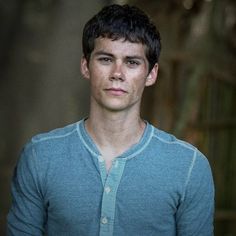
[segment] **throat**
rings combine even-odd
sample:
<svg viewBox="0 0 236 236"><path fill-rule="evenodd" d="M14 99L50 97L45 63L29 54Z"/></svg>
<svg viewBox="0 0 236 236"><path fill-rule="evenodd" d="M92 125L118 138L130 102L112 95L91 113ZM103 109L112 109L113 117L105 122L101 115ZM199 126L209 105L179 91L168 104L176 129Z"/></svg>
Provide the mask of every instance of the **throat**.
<svg viewBox="0 0 236 236"><path fill-rule="evenodd" d="M112 161L122 154L128 150L134 145L138 143L143 135L146 125L146 123L140 119L140 121L135 124L134 120L130 125L125 125L121 123L115 123L103 125L95 124L91 123L88 119L85 125L87 130L97 147L103 157L105 161L107 170L111 169Z"/></svg>

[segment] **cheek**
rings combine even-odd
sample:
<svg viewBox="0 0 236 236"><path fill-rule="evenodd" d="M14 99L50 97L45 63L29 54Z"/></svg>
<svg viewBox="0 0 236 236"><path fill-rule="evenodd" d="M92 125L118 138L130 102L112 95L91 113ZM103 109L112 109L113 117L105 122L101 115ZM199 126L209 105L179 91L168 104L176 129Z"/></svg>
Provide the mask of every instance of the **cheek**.
<svg viewBox="0 0 236 236"><path fill-rule="evenodd" d="M140 81L144 81L144 79L146 79L148 73L145 66L140 66L139 68L133 69L128 69L125 71L127 76L129 77L127 78L133 78L133 80Z"/></svg>
<svg viewBox="0 0 236 236"><path fill-rule="evenodd" d="M91 73L90 82L90 84L92 92L97 94L98 93L100 92L100 88L101 89L104 87L105 79L104 80L105 76L101 73L103 72L97 71L98 72L93 73L95 72Z"/></svg>
<svg viewBox="0 0 236 236"><path fill-rule="evenodd" d="M106 78L110 75L109 74L108 71L103 69L103 68L98 67L94 67L93 70L90 75L92 76L90 77L97 81L101 82Z"/></svg>
<svg viewBox="0 0 236 236"><path fill-rule="evenodd" d="M129 80L133 85L133 86L137 88L138 90L143 88L144 86L145 88L146 78L146 74L142 73L131 73L129 78L131 79Z"/></svg>
<svg viewBox="0 0 236 236"><path fill-rule="evenodd" d="M142 77L139 76L138 78L134 78L133 81L133 88L137 95L137 96L141 96L145 87L146 79L147 78L143 75Z"/></svg>

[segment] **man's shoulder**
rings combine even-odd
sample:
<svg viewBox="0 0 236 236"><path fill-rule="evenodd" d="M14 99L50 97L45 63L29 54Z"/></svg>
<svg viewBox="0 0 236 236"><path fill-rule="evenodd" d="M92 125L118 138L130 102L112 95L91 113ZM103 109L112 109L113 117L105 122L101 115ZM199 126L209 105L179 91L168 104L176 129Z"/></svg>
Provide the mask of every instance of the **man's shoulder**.
<svg viewBox="0 0 236 236"><path fill-rule="evenodd" d="M186 164L187 163L193 165L203 166L208 165L208 161L206 157L197 147L190 143L186 141L182 140L178 138L174 135L154 127L153 138L153 143L155 146L158 152L170 161L174 161L175 163L177 159L179 161L176 163L182 164Z"/></svg>
<svg viewBox="0 0 236 236"><path fill-rule="evenodd" d="M153 137L160 142L171 145L176 145L183 148L189 149L193 151L196 151L197 148L192 144L191 144L188 142L180 139L175 136L175 135L165 131L158 128L154 127Z"/></svg>
<svg viewBox="0 0 236 236"><path fill-rule="evenodd" d="M59 152L66 147L71 145L76 142L78 143L78 129L79 123L82 121L77 121L79 122L69 124L64 126L65 127L56 128L47 132L40 133L35 135L30 139L27 141L23 148L23 150L28 151L33 150L41 152L47 152L45 153L51 152L49 153L55 152Z"/></svg>
<svg viewBox="0 0 236 236"><path fill-rule="evenodd" d="M201 158L205 159L204 153L203 155L194 144L192 144L186 141L182 140L178 138L174 135L153 126L154 128L153 137L153 141L159 144L159 146L161 146L163 150L164 151L168 150L168 152L174 152L176 156L177 155L179 154L179 155L183 156L183 154L186 154L186 156L201 156Z"/></svg>
<svg viewBox="0 0 236 236"><path fill-rule="evenodd" d="M47 159L53 159L54 156L57 156L69 149L74 149L74 147L79 145L78 130L78 126L81 121L75 123L73 123L60 128L57 128L47 132L41 133L38 134L32 137L24 146L21 152L27 156L31 156L33 155L41 157L38 159L42 159L44 157Z"/></svg>
<svg viewBox="0 0 236 236"><path fill-rule="evenodd" d="M79 123L80 122L76 122L76 123L69 124L63 127L57 128L54 129L47 132L41 133L38 134L32 137L31 141L34 145L35 144L43 142L57 141L65 139L77 133L77 127Z"/></svg>

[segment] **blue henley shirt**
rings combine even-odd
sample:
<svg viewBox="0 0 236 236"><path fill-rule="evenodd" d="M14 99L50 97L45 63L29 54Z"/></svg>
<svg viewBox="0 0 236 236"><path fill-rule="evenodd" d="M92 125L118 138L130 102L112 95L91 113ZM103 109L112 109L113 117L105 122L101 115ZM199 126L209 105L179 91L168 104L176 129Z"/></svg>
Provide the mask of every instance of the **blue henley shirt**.
<svg viewBox="0 0 236 236"><path fill-rule="evenodd" d="M8 215L7 234L17 236L32 235L37 236L45 234L49 236L149 236L155 235L166 236L213 236L214 195L214 188L211 170L207 159L193 146L177 139L173 136L154 127L147 123L144 133L140 141L114 160L110 171L107 175L104 161L96 146L86 130L83 121L36 136L25 146L15 169L12 184L12 206Z"/></svg>

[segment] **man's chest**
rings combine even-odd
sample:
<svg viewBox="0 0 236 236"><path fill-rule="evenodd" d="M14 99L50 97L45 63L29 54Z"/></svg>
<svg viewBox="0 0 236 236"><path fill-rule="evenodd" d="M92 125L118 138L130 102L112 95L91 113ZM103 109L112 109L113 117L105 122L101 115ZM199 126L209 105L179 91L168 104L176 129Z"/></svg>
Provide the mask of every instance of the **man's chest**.
<svg viewBox="0 0 236 236"><path fill-rule="evenodd" d="M121 170L112 169L108 176L102 177L102 170L86 173L86 169L75 175L67 172L61 173L58 177L48 181L48 192L45 200L47 204L48 219L55 220L61 224L71 224L89 227L90 223L95 221L99 225L101 221L102 226L106 225L110 221L118 225L122 223L123 219L127 219L130 225L154 225L158 222L173 221L175 213L179 203L180 193L177 188L170 184L170 179L161 177L161 173L142 171L128 171L125 164Z"/></svg>

